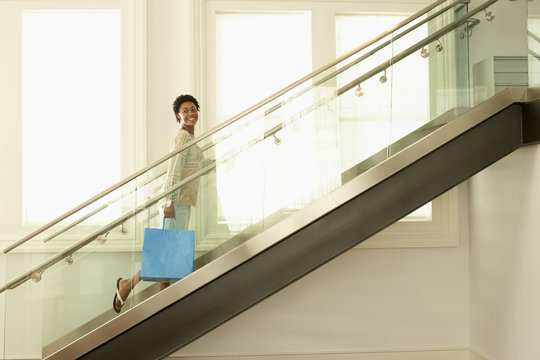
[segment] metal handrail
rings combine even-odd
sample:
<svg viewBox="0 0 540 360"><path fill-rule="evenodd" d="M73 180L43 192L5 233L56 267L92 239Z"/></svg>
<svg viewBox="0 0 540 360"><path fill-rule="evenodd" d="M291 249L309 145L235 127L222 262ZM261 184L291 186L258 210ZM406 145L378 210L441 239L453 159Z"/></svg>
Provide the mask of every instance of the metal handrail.
<svg viewBox="0 0 540 360"><path fill-rule="evenodd" d="M181 181L157 196L149 200L136 208L131 212L122 216L66 249L9 282L4 286L0 288L0 293L7 289L11 289L30 279L34 273L39 273L93 241L100 235L112 229L133 216L138 214L159 201L159 200L175 191L187 183L207 173L216 167L216 163L214 162ZM348 91L361 82L381 72L381 67L396 63L426 45L465 23L468 18L483 10L498 0L489 0L482 4L431 35L413 45L372 70L357 78L339 89L335 91L335 96L324 99L302 111L293 117L305 114L321 104ZM272 136L282 128L282 123L265 133L263 139Z"/></svg>
<svg viewBox="0 0 540 360"><path fill-rule="evenodd" d="M65 232L95 215L108 207L112 204L131 194L154 181L160 177L166 174L166 170L157 175L156 177L145 182L140 186L138 186L133 192L133 190L128 194L122 195L113 199L110 201L93 210L87 214L69 224L65 226L61 229L42 240L45 243L51 240Z"/></svg>
<svg viewBox="0 0 540 360"><path fill-rule="evenodd" d="M470 3L470 0L458 0L437 11L404 31L397 34L391 39L386 41L350 63L329 74L308 87L300 91L296 94L281 102L266 111L264 115L266 116L275 111L284 105L299 97L307 92L311 89L320 85L331 79L374 54L390 44L394 42L414 30L437 17L452 8L461 5Z"/></svg>
<svg viewBox="0 0 540 360"><path fill-rule="evenodd" d="M471 10L469 10L467 14L463 15L449 24L442 28L405 50L359 77L340 88L337 92L337 96L338 96L358 85L370 78L383 71L392 65L432 42L435 41L447 33L466 23L470 17L485 9L499 0L489 0L484 3Z"/></svg>
<svg viewBox="0 0 540 360"><path fill-rule="evenodd" d="M463 15L451 23L420 41L376 67L355 79L338 89L330 95L321 99L307 108L303 110L296 115L288 119L288 122L292 122L324 104L339 96L372 77L380 73L392 65L398 62L408 56L463 24L468 23L469 18L493 4L499 0L489 0ZM284 123L280 123L265 132L264 139L274 135L284 127Z"/></svg>
<svg viewBox="0 0 540 360"><path fill-rule="evenodd" d="M528 37L529 37L536 41L536 42L540 42L540 37L534 33L529 30L528 32L527 30L527 33Z"/></svg>
<svg viewBox="0 0 540 360"><path fill-rule="evenodd" d="M43 239L44 244L45 243L53 239L63 233L79 224L95 215L96 214L105 209L112 203L111 202L104 204L101 206L85 215L71 223L67 225L58 231L48 236L47 238ZM117 199L113 200L116 201Z"/></svg>
<svg viewBox="0 0 540 360"><path fill-rule="evenodd" d="M323 66L270 96L219 125L173 152L170 153L108 188L55 219L44 225L38 229L7 247L2 251L6 254L29 240L79 211L84 208L135 179L146 172L191 146L200 142L247 115L262 107L308 80L318 75L376 42L412 22L446 1L447 0L439 0L412 15L398 24L367 42L350 51L333 61Z"/></svg>
<svg viewBox="0 0 540 360"><path fill-rule="evenodd" d="M101 235L116 227L126 221L130 218L137 215L141 212L146 210L151 206L159 202L164 197L174 192L184 185L192 181L209 172L216 167L216 163L213 162L202 169L187 177L157 196L149 200L137 207L132 211L121 216L112 222L102 227L71 246L59 252L50 258L8 282L4 286L0 287L0 294L8 289L13 289L31 278L34 273L41 273L51 266L72 254L95 240Z"/></svg>

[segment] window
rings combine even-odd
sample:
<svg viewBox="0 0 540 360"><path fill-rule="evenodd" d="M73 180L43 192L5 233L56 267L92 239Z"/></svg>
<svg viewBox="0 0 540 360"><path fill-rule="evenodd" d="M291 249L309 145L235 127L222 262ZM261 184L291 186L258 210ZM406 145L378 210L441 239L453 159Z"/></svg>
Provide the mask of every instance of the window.
<svg viewBox="0 0 540 360"><path fill-rule="evenodd" d="M130 174L137 168L145 164L146 154L144 106L145 102L144 61L144 34L135 31L136 24L141 21L140 13L145 10L130 0L72 0L68 2L59 0L17 1L0 1L0 48L6 56L0 57L0 107L2 111L0 138L0 156L5 174L0 191L1 204L0 211L0 242L6 246L30 233L45 222L50 221ZM115 215L111 210L107 219L95 219L100 223Z"/></svg>
<svg viewBox="0 0 540 360"><path fill-rule="evenodd" d="M255 13L250 12L224 13L216 13L216 118L225 120L263 99L296 80L299 75L311 72L311 21L310 14L306 12L291 12ZM276 181L267 181L272 175L264 173L263 163L268 160L274 162L272 168L277 170L278 164L274 155L269 159L264 157L264 146L262 142L245 150L241 156L236 157L233 164L218 166L217 173L218 188L224 188L228 190L219 194L222 206L218 215L221 222L226 223L231 231L239 231L262 220L266 214L271 214L282 208L285 188ZM216 154L220 159L239 143L231 140L221 142L216 148ZM258 136L259 125L255 124L235 135L241 140Z"/></svg>
<svg viewBox="0 0 540 360"><path fill-rule="evenodd" d="M218 118L225 120L229 118L293 82L301 75L311 72L311 21L310 14L305 12L259 13L244 12L236 13L216 13L216 101Z"/></svg>
<svg viewBox="0 0 540 360"><path fill-rule="evenodd" d="M381 83L379 75L362 84L365 94L358 98L352 90L340 97L340 113L341 169L347 169L387 146L389 142L394 142L429 121L429 92L427 59L410 57L405 59L391 67L384 74L386 81ZM336 32L336 57L341 55L368 41L404 20L410 15L349 14L335 16ZM421 27L415 31L404 41L395 42L394 54L427 36L427 28ZM401 221L431 221L431 202L406 217ZM362 68L362 71L367 71L388 59L393 54L388 52L379 52L374 54L368 68ZM340 79L339 87L354 79L352 75ZM360 70L353 75L360 76ZM416 106L409 106L412 102Z"/></svg>
<svg viewBox="0 0 540 360"><path fill-rule="evenodd" d="M207 113L209 123L215 125L230 118L311 71L300 67L290 74L288 81L280 82L282 69L295 69L297 58L310 57L314 68L324 64L354 47L374 37L418 10L414 4L389 5L370 3L339 3L300 1L282 2L260 1L224 1L206 0L204 4L200 24L207 24L201 32L205 34L206 44L200 55L207 65L205 75L201 80L206 86L204 101L210 109ZM365 88L371 93L363 99L375 99L375 101L358 101L353 91L340 99L333 114L325 118L323 124L327 143L338 149L329 152L318 143L312 145L330 158L323 160L336 161L335 169L346 169L429 121L429 100L428 61L418 56L419 60L402 60L387 70L388 84L382 84L376 76ZM457 244L457 189L410 214L407 218L376 236L381 247L452 246ZM304 179L290 179L290 183L278 185L284 189L277 189L276 181L267 181L264 190L248 184L237 184L238 190L252 205L237 200L234 209L226 205L231 201L221 198L210 202L220 203L221 218L229 227L236 226L238 231L268 215L268 209L273 209L271 202L294 187L295 180L303 183ZM252 151L253 160L245 159L245 164L227 164L217 169L217 183L227 181L226 171L234 173L230 178L227 188L232 189L233 179L251 179L253 184L261 183L256 180L268 175L258 165L267 160L264 156L264 148ZM289 24L279 18L284 14L310 16L310 28L297 19L293 21L295 31L279 32ZM298 40L289 54L286 41L296 35L303 27L302 38L311 37L305 43ZM408 45L426 35L428 30L424 28L407 37ZM415 102L425 106L410 107L411 98L401 94L412 94L406 90L413 83L415 87ZM368 115L361 123L351 121L359 110ZM269 192L270 185L275 187L272 198L261 198L260 193ZM393 53L399 53L402 42L391 47ZM362 142L355 137L358 133L369 134ZM286 54L287 66L283 66L279 57ZM333 185L329 176L325 184L330 190ZM382 106L378 101L382 96L389 105ZM375 136L383 140L378 143L372 141ZM273 48L274 40L278 41L278 48ZM219 158L220 147L216 146L216 153ZM257 63L265 64L266 59L269 65L264 67ZM222 154L227 152L222 146ZM220 237L218 231L213 236ZM373 136L374 132L382 135Z"/></svg>
<svg viewBox="0 0 540 360"><path fill-rule="evenodd" d="M46 10L24 11L22 15L22 139L23 223L27 225L44 223L65 212L121 179L121 150L120 143L121 111L121 14L119 9L105 10Z"/></svg>

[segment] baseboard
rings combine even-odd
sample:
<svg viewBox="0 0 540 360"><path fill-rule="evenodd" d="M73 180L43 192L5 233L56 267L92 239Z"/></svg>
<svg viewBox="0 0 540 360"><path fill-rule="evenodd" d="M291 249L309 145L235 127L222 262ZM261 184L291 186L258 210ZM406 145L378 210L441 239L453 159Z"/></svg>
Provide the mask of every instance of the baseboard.
<svg viewBox="0 0 540 360"><path fill-rule="evenodd" d="M175 354L167 358L169 360L487 360L469 349L437 349L435 350L403 350L381 351L341 352L310 353L278 354L248 354L234 355L228 354L198 355L188 354L190 355Z"/></svg>
<svg viewBox="0 0 540 360"><path fill-rule="evenodd" d="M253 354L231 355L180 355L175 354L165 359L168 360L489 360L469 349L447 349L443 350L404 350L382 351L349 352L307 353L283 354ZM32 358L5 358L5 360L39 360ZM0 353L0 360L4 359Z"/></svg>
<svg viewBox="0 0 540 360"><path fill-rule="evenodd" d="M469 360L488 360L488 358L481 355L472 350L470 350L470 353Z"/></svg>

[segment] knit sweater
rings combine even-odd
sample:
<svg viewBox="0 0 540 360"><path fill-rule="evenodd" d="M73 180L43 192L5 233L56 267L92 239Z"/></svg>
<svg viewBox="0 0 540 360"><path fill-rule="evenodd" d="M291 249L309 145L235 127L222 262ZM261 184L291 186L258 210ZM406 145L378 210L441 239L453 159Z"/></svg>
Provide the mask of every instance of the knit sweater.
<svg viewBox="0 0 540 360"><path fill-rule="evenodd" d="M166 190L178 183L180 181L193 174L204 167L207 162L196 143L173 157L169 159L166 180L162 190ZM195 206L197 201L199 180L198 178L189 182L168 196L174 205ZM187 143L193 140L193 136L184 129L180 129L171 141L170 152L177 150Z"/></svg>

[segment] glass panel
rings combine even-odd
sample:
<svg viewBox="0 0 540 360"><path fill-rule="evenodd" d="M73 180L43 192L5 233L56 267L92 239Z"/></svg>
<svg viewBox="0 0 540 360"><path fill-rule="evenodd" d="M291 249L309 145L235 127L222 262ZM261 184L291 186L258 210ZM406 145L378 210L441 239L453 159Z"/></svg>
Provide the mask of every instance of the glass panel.
<svg viewBox="0 0 540 360"><path fill-rule="evenodd" d="M528 60L528 78L529 86L533 86L538 87L540 83L540 4L537 2L527 2L528 25L527 30Z"/></svg>
<svg viewBox="0 0 540 360"><path fill-rule="evenodd" d="M5 308L4 355L4 359L31 358L41 358L42 344L41 336L43 321L42 323L43 293L43 285L32 281L27 281L14 288L5 292ZM23 252L19 252L6 255L6 278L11 279L25 272L32 267L31 264L35 262L40 262L46 259L50 254L31 253Z"/></svg>
<svg viewBox="0 0 540 360"><path fill-rule="evenodd" d="M218 62L216 72L216 119L227 119L291 83L301 75L311 72L311 20L309 12L286 12L260 13L242 12L240 13L220 13L216 15L216 51ZM223 165L218 164L216 177L217 187L229 189L217 194L221 205L218 211L219 222L233 232L238 232L265 219L265 214L274 213L281 208L281 198L298 187L290 183L285 187L279 179L286 168L282 168L273 159L268 157L267 145L257 136L263 136L265 129L265 121L258 121L244 127L217 145L215 150L218 157L237 151L235 148L246 139L254 139L254 143L240 155L233 157ZM274 169L275 178L269 179L270 173L264 173L264 168L270 165L279 167ZM271 120L275 122L282 121L272 114ZM277 73L269 69L280 69Z"/></svg>
<svg viewBox="0 0 540 360"><path fill-rule="evenodd" d="M0 353L5 360L6 356L6 318L7 309L6 298L7 292L3 291L5 292L0 293L0 339L3 341L0 341ZM0 255L0 286L5 286L6 282L7 269L6 262L6 257L2 252Z"/></svg>
<svg viewBox="0 0 540 360"><path fill-rule="evenodd" d="M492 5L484 12L477 16L477 26L471 26L467 36L470 43L470 53L474 91L474 103L478 104L507 88L528 86L530 80L536 81L535 77L527 78L528 68L534 69L538 61L534 55L537 48L535 37L535 15L536 2L529 1L523 2L512 2L498 1ZM527 34L527 8L531 11L529 19L529 34ZM498 40L487 42L488 38Z"/></svg>
<svg viewBox="0 0 540 360"><path fill-rule="evenodd" d="M361 83L354 89L345 93L339 97L339 131L340 167L344 170L351 168L377 151L386 148L388 144L389 124L391 109L389 99L391 95L391 83L383 83L378 80L378 76L374 76ZM340 55L349 51L359 44L365 43L405 18L401 16L374 16L352 15L341 15L336 17L336 54ZM392 57L392 45L389 45L376 52L350 70L343 73L337 78L337 86L340 88ZM391 43L391 35L381 40ZM387 76L383 70L379 76Z"/></svg>
<svg viewBox="0 0 540 360"><path fill-rule="evenodd" d="M33 327L43 329L43 352L48 354L115 317L112 303L118 278L127 279L139 271L144 228L162 226L163 208L168 199L174 199L174 205L190 205L191 213L188 228L196 231L195 271L294 213L305 208L455 117L460 106L468 105L470 91L466 77L460 70L467 60L467 40L459 37L465 26L461 20L445 34L424 40L462 15L451 8L425 26L419 18L416 29L411 25L379 40L318 75L298 85L259 108L232 119L222 128L177 148L181 152L124 182L116 189L89 204L9 253L6 258L8 287L5 306L9 309L16 303L33 309L27 313L6 311L6 324L10 337L26 338L19 329ZM143 281L132 291L123 307L124 312L159 291L160 285ZM429 58L419 56L423 46L431 52ZM181 171L172 177L172 164L179 164ZM23 356L15 345L9 356ZM445 69L442 80L431 72ZM412 74L428 67L430 75ZM428 89L416 87L416 83L429 85ZM385 69L387 80L380 82ZM13 345L10 338L5 349ZM444 51L436 51L441 43Z"/></svg>

